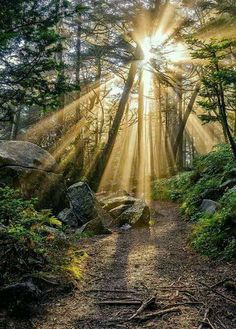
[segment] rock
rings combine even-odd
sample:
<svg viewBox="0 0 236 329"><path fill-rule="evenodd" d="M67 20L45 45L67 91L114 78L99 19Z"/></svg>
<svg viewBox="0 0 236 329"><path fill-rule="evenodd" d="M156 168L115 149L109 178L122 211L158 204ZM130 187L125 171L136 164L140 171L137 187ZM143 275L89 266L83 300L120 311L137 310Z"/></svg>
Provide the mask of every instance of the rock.
<svg viewBox="0 0 236 329"><path fill-rule="evenodd" d="M96 198L94 193L86 182L80 182L73 185L68 188L68 197L70 202L71 208L78 220L78 227L80 223L85 224L91 220L98 219L102 222L105 227L109 227L112 221L112 217L104 210Z"/></svg>
<svg viewBox="0 0 236 329"><path fill-rule="evenodd" d="M96 199L95 195L92 191L89 186L86 182L78 182L68 188L67 192L70 202L71 205L76 215L80 219L82 223L85 223L97 217L98 213L97 214L96 203Z"/></svg>
<svg viewBox="0 0 236 329"><path fill-rule="evenodd" d="M30 282L26 282L22 283L19 283L7 286L0 289L0 305L6 307L10 305L16 305L20 303L30 303L34 301L36 301L40 298L42 294L41 290L39 290L37 286Z"/></svg>
<svg viewBox="0 0 236 329"><path fill-rule="evenodd" d="M125 224L119 228L121 229L119 230L126 231L127 231L131 229L132 227L132 226L126 223L127 224Z"/></svg>
<svg viewBox="0 0 236 329"><path fill-rule="evenodd" d="M201 195L201 200L208 199L212 200L216 200L219 199L219 195L220 197L223 193L223 190L219 187L217 188L211 188L204 191Z"/></svg>
<svg viewBox="0 0 236 329"><path fill-rule="evenodd" d="M96 193L96 196L99 201L103 202L103 200L107 200L112 198L126 196L130 196L130 195L127 191L123 190L119 190L117 191L112 193L110 192L100 192Z"/></svg>
<svg viewBox="0 0 236 329"><path fill-rule="evenodd" d="M214 214L219 208L219 204L216 202L212 200L208 199L204 199L202 202L201 206L200 207L200 211L203 212L210 214Z"/></svg>
<svg viewBox="0 0 236 329"><path fill-rule="evenodd" d="M229 179L220 186L220 189L223 190L223 191L234 187L236 183L236 178L231 178L233 179Z"/></svg>
<svg viewBox="0 0 236 329"><path fill-rule="evenodd" d="M54 237L57 237L61 239L65 239L66 237L66 235L60 230L54 227L46 226L45 224L44 228L44 232Z"/></svg>
<svg viewBox="0 0 236 329"><path fill-rule="evenodd" d="M236 192L236 185L230 189L229 192L231 193Z"/></svg>
<svg viewBox="0 0 236 329"><path fill-rule="evenodd" d="M78 228L81 224L82 226L82 222L77 218L72 209L66 208L58 214L57 218L65 225L66 225L71 228Z"/></svg>
<svg viewBox="0 0 236 329"><path fill-rule="evenodd" d="M95 235L100 235L109 234L113 233L106 227L105 227L101 219L99 217L90 221L85 224L75 232L78 234L85 233L91 233Z"/></svg>
<svg viewBox="0 0 236 329"><path fill-rule="evenodd" d="M29 198L38 198L40 208L51 208L55 210L62 209L66 206L66 200L65 189L63 181L63 176L58 172L58 168L55 159L46 151L34 144L22 141L0 141L0 186L8 186L19 189L24 197Z"/></svg>
<svg viewBox="0 0 236 329"><path fill-rule="evenodd" d="M131 204L127 204L129 205L124 204L110 210L109 213L113 218L117 218L118 217L131 206L133 205Z"/></svg>
<svg viewBox="0 0 236 329"><path fill-rule="evenodd" d="M107 211L109 211L120 206L128 205L130 206L134 204L137 199L134 198L130 196L122 196L120 197L110 198L106 200L103 199L102 202L105 204L103 208L104 209Z"/></svg>
<svg viewBox="0 0 236 329"><path fill-rule="evenodd" d="M57 172L57 165L55 160L49 153L38 146L32 143L24 141L0 141L0 167L7 166L18 166L29 169L35 169L39 170Z"/></svg>
<svg viewBox="0 0 236 329"><path fill-rule="evenodd" d="M136 200L132 206L130 207L125 211L117 218L117 222L119 223L119 227L127 223L133 227L137 227L148 226L150 221L150 210L146 203L142 200L136 199Z"/></svg>

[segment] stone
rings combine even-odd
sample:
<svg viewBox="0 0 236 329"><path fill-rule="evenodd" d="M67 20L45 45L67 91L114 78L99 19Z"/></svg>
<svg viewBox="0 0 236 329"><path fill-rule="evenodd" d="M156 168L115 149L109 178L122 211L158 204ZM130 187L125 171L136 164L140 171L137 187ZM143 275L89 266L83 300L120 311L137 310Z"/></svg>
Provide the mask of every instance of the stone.
<svg viewBox="0 0 236 329"><path fill-rule="evenodd" d="M229 192L232 193L236 192L236 185L230 189Z"/></svg>
<svg viewBox="0 0 236 329"><path fill-rule="evenodd" d="M73 208L74 212L78 218L82 221L80 222L85 223L97 217L98 213L97 214L96 203L96 199L95 195L92 191L89 186L86 182L79 182L69 187L67 191L67 194L69 198L72 209Z"/></svg>
<svg viewBox="0 0 236 329"><path fill-rule="evenodd" d="M66 208L59 213L57 217L63 224L71 228L77 228L82 224L78 219L71 208Z"/></svg>
<svg viewBox="0 0 236 329"><path fill-rule="evenodd" d="M99 217L90 221L85 224L75 232L78 234L86 233L90 233L96 235L100 235L111 234L112 232L106 227L104 225L101 219Z"/></svg>
<svg viewBox="0 0 236 329"><path fill-rule="evenodd" d="M126 204L128 205L124 204L123 206L123 204L119 206L110 210L109 213L113 218L117 218L118 217L131 206L133 205L131 204Z"/></svg>
<svg viewBox="0 0 236 329"><path fill-rule="evenodd" d="M216 202L212 200L208 199L204 199L202 202L201 206L200 207L200 211L208 214L214 214L219 208L219 204Z"/></svg>
<svg viewBox="0 0 236 329"><path fill-rule="evenodd" d="M22 141L0 141L0 186L8 186L19 189L25 198L38 198L40 208L50 208L56 211L65 208L66 204L65 185L64 187L63 177L59 172L55 159L46 151L34 144Z"/></svg>
<svg viewBox="0 0 236 329"><path fill-rule="evenodd" d="M80 224L81 223L84 224L94 219L99 218L106 227L109 226L112 221L112 217L104 210L96 198L95 193L90 189L89 185L85 182L78 182L68 188L68 192L67 192L71 207Z"/></svg>
<svg viewBox="0 0 236 329"><path fill-rule="evenodd" d="M104 204L103 210L104 209L106 209L104 210L109 211L120 206L129 205L133 205L137 199L134 198L130 196L122 196L118 197L110 198L106 200L103 199L102 201Z"/></svg>
<svg viewBox="0 0 236 329"><path fill-rule="evenodd" d="M146 203L142 200L140 199L136 199L136 200L132 206L130 207L120 215L117 219L118 224L121 226L125 224L128 224L135 228L136 227L148 226L150 221L150 210Z"/></svg>
<svg viewBox="0 0 236 329"><path fill-rule="evenodd" d="M42 292L38 288L38 287L31 282L21 282L23 283L18 283L6 286L0 289L0 306L19 305L19 303L30 303L34 301L36 301L42 296Z"/></svg>
<svg viewBox="0 0 236 329"><path fill-rule="evenodd" d="M57 164L55 160L49 153L38 146L32 143L24 141L0 141L0 167L9 166L19 166L23 168L33 169L56 172L58 171Z"/></svg>

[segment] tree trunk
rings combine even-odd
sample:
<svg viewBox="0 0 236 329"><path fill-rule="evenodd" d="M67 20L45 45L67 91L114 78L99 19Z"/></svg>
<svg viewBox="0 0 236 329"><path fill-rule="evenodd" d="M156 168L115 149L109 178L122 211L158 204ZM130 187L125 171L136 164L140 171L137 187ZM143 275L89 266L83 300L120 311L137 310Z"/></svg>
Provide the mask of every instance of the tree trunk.
<svg viewBox="0 0 236 329"><path fill-rule="evenodd" d="M176 159L178 152L179 146L182 140L184 131L189 117L191 113L195 102L201 87L201 82L199 82L195 87L195 88L190 100L183 117L182 120L174 145L173 150L175 160Z"/></svg>
<svg viewBox="0 0 236 329"><path fill-rule="evenodd" d="M118 132L120 124L124 114L128 100L134 81L137 72L138 64L135 60L131 65L128 76L122 95L118 108L109 133L108 140L104 148L96 160L94 164L91 168L87 176L89 184L94 191L97 191L98 187L110 156L113 149Z"/></svg>

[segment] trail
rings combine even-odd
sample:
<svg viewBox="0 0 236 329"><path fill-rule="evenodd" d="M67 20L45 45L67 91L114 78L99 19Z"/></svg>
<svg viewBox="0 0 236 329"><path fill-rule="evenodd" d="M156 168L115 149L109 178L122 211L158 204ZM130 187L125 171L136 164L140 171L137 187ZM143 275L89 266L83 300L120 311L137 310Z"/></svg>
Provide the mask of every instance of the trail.
<svg viewBox="0 0 236 329"><path fill-rule="evenodd" d="M190 225L178 216L178 208L174 203L162 203L153 205L158 213L155 224L150 229L146 228L117 233L104 237L96 237L83 240L79 244L79 248L86 250L90 254L83 273L83 279L73 294L52 304L47 305L48 311L39 319L34 324L33 328L44 329L67 329L140 328L183 329L198 329L206 311L210 307L209 319L213 321L212 327L208 324L204 328L226 328L231 329L236 327L233 309L235 305L201 286L200 282L206 283L210 285L229 277L235 277L236 272L235 265L212 261L195 253L188 247L187 242L190 231ZM141 322L134 321L130 322L126 320L135 313L140 305L99 305L101 301L127 300L138 301L143 301L156 295L157 310L185 303L179 306L180 312L167 314L162 317L155 317L149 321ZM227 292L219 287L218 291L234 299L233 294ZM152 310L145 310L140 316L154 311ZM194 305L196 301L204 303L200 305ZM194 304L186 305L190 302Z"/></svg>

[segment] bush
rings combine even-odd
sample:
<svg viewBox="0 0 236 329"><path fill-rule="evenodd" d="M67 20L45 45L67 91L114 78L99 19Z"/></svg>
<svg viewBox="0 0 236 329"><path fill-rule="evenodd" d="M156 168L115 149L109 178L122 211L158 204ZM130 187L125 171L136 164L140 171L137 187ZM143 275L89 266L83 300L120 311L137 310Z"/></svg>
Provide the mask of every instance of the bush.
<svg viewBox="0 0 236 329"><path fill-rule="evenodd" d="M40 270L43 268L48 261L48 253L58 231L54 228L61 228L61 222L54 217L49 210L37 211L35 208L36 200L25 200L21 198L19 192L8 187L4 188L0 188L0 240L3 247L1 250L1 256L3 260L0 267L3 283L10 281L14 277L19 277L22 273Z"/></svg>
<svg viewBox="0 0 236 329"><path fill-rule="evenodd" d="M193 231L191 244L195 249L203 254L213 257L221 257L226 259L230 259L236 256L236 193L232 192L224 195L221 201L222 208L219 211L212 215L204 215L195 226Z"/></svg>
<svg viewBox="0 0 236 329"><path fill-rule="evenodd" d="M152 199L157 200L169 200L178 201L182 200L183 196L190 185L190 179L191 173L189 172L185 172L176 176L166 179L162 179L154 181L152 185Z"/></svg>
<svg viewBox="0 0 236 329"><path fill-rule="evenodd" d="M195 222L191 239L191 243L192 247L202 254L214 257L221 257L226 259L230 259L236 256L236 192L228 192L221 188L221 184L232 178L236 178L236 172L235 163L229 145L223 144L217 146L213 151L206 155L199 156L194 160L192 173L183 173L172 178L154 182L152 190L154 199L165 200L178 200L181 204L181 212L191 220ZM204 214L200 211L200 207L202 200L208 198L215 200L220 204L220 208L214 215Z"/></svg>

